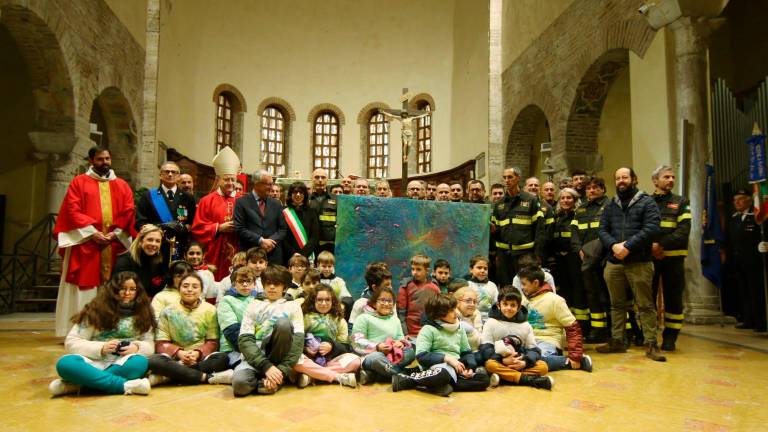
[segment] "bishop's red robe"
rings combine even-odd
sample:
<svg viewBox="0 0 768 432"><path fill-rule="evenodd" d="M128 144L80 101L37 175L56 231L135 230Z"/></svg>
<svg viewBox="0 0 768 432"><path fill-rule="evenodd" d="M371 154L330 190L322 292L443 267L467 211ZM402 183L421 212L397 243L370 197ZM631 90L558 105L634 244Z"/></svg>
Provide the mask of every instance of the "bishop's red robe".
<svg viewBox="0 0 768 432"><path fill-rule="evenodd" d="M204 197L199 201L191 230L193 239L201 243L205 249L205 258L208 263L216 266L215 280L219 281L230 274L230 269L232 257L238 251L238 240L235 232L219 233L218 229L219 225L233 220L234 204L238 197L232 196L225 197L218 188Z"/></svg>

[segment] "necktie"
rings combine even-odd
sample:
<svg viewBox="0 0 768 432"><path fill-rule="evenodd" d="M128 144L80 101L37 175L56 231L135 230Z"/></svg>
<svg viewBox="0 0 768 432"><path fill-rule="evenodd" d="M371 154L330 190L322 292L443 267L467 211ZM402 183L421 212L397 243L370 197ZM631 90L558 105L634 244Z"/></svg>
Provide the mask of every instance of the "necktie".
<svg viewBox="0 0 768 432"><path fill-rule="evenodd" d="M167 196L170 202L171 200L171 203L174 199L174 195L173 190L170 190L170 188L167 192Z"/></svg>
<svg viewBox="0 0 768 432"><path fill-rule="evenodd" d="M266 215L265 214L265 209L266 203L265 205L265 200L261 199L260 199L258 204L259 206L259 210L262 216Z"/></svg>

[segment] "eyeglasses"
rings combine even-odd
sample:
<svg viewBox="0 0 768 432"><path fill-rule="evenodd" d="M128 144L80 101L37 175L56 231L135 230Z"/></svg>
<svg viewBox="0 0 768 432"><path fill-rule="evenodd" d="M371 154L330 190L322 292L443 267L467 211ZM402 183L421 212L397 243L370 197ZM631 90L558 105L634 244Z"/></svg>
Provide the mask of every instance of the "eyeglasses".
<svg viewBox="0 0 768 432"><path fill-rule="evenodd" d="M292 268L299 270L306 270L307 268L306 266L294 265L293 265L289 267Z"/></svg>
<svg viewBox="0 0 768 432"><path fill-rule="evenodd" d="M119 292L124 293L129 293L133 292L133 293L137 292L137 288L133 287L129 288L121 288L120 287Z"/></svg>
<svg viewBox="0 0 768 432"><path fill-rule="evenodd" d="M379 299L378 298L377 303L384 304L392 304L395 302L391 299Z"/></svg>
<svg viewBox="0 0 768 432"><path fill-rule="evenodd" d="M476 304L480 303L476 300L472 299L462 299L461 302L467 304L471 305L472 304Z"/></svg>
<svg viewBox="0 0 768 432"><path fill-rule="evenodd" d="M170 175L174 175L179 174L179 171L175 170L161 170L162 175L163 174Z"/></svg>
<svg viewBox="0 0 768 432"><path fill-rule="evenodd" d="M254 280L250 279L247 279L243 280L236 280L236 283L244 285L250 285L254 283Z"/></svg>

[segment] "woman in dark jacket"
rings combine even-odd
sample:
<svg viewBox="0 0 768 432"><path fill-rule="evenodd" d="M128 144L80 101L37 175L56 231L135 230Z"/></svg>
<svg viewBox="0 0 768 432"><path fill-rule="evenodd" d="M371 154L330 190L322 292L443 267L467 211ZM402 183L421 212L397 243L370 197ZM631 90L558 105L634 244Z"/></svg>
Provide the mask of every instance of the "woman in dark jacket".
<svg viewBox="0 0 768 432"><path fill-rule="evenodd" d="M118 256L111 274L113 275L123 271L130 271L138 274L140 280L146 291L148 296L152 297L162 289L168 272L168 264L160 252L163 239L163 232L161 228L152 224L146 224L141 229L139 233L130 246L128 251Z"/></svg>
<svg viewBox="0 0 768 432"><path fill-rule="evenodd" d="M284 256L287 260L296 253L298 253L308 258L314 253L317 247L319 238L319 219L316 211L309 207L309 196L307 186L302 182L294 182L288 189L286 200L287 206L283 213L290 231L284 241ZM303 247L300 247L298 237L305 238L305 243ZM294 215L296 220L300 223L301 227L297 224L293 223Z"/></svg>
<svg viewBox="0 0 768 432"><path fill-rule="evenodd" d="M571 227L575 212L575 208L580 196L577 191L571 188L565 188L560 191L555 217L553 232L547 246L548 255L554 257L555 263L553 270L553 275L558 285L558 295L564 298L579 320L589 320L585 306L586 300L581 283L581 260L576 252L572 251L571 242L572 231Z"/></svg>

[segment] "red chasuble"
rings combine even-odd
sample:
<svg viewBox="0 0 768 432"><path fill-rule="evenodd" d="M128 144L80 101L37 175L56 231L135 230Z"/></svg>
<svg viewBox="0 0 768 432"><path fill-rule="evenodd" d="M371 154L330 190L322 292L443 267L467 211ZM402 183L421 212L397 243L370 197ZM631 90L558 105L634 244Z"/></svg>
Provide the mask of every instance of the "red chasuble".
<svg viewBox="0 0 768 432"><path fill-rule="evenodd" d="M71 249L65 281L77 286L82 290L89 289L100 285L109 279L116 256L127 250L117 237L110 245L102 246L89 239L95 230L105 234L117 231L128 240L135 234L134 227L135 210L132 190L124 180L117 178L112 174L109 180L99 181L86 174L76 176L69 186L59 212L53 234L60 244L59 253L64 256L67 248Z"/></svg>
<svg viewBox="0 0 768 432"><path fill-rule="evenodd" d="M205 261L216 266L215 280L219 281L230 274L231 259L238 249L238 240L235 232L217 233L218 225L233 220L235 197L225 197L217 190L208 194L199 201L191 230L193 239L201 243L205 249Z"/></svg>

